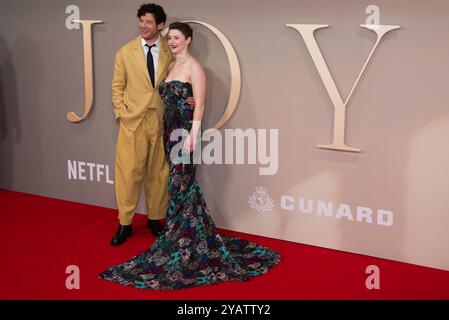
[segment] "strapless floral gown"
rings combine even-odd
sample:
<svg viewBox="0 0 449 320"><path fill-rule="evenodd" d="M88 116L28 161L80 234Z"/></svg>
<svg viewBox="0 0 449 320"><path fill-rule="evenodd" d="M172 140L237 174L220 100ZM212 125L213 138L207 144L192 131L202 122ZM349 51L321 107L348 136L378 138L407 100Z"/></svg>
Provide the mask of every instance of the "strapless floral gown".
<svg viewBox="0 0 449 320"><path fill-rule="evenodd" d="M173 130L182 129L191 130L194 109L187 104L187 98L193 95L191 83L176 81L162 82L159 88L159 92L164 102L164 136L165 152L169 166L169 205L164 232L147 251L141 253L121 264L111 267L100 274L100 278L113 281L123 285L128 285L143 289L168 290L215 284L225 281L247 281L251 278L263 274L280 262L280 254L263 246L238 238L218 234L214 223L208 211L201 188L196 178L196 164L171 163L170 156L172 149L178 142L169 140Z"/></svg>

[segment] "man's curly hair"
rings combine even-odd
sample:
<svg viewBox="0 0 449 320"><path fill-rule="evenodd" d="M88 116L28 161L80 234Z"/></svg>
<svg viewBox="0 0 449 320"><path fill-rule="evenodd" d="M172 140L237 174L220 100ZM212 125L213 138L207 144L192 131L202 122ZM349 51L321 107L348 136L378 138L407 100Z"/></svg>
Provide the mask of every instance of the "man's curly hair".
<svg viewBox="0 0 449 320"><path fill-rule="evenodd" d="M147 13L149 13L153 14L154 18L155 18L156 24L165 23L167 18L166 14L161 6L153 3L150 3L146 4L142 4L139 8L137 12L137 17L139 18L143 16Z"/></svg>

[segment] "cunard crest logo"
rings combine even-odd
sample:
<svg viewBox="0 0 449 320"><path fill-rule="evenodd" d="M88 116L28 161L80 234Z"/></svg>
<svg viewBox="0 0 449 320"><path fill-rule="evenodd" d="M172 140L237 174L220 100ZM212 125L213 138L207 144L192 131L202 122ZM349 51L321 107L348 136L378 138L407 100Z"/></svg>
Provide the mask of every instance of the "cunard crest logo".
<svg viewBox="0 0 449 320"><path fill-rule="evenodd" d="M250 208L252 208L258 211L259 212L263 212L270 211L273 209L274 205L274 200L271 199L268 194L267 189L261 186L260 186L256 188L254 193L250 196L248 201Z"/></svg>

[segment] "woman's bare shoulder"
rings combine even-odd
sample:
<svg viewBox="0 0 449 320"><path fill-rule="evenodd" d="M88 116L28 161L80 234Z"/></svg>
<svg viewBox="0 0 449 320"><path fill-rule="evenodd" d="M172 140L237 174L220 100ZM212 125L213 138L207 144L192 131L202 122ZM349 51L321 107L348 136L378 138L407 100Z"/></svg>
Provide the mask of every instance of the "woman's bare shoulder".
<svg viewBox="0 0 449 320"><path fill-rule="evenodd" d="M204 74L204 70L202 66L198 61L196 58L192 57L190 64L190 70L192 74Z"/></svg>

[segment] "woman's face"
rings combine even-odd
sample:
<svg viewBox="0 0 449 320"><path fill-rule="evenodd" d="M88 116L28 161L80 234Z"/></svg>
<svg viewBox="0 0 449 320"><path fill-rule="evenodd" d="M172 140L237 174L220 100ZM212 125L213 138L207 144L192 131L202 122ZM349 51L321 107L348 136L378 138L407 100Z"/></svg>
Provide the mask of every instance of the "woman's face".
<svg viewBox="0 0 449 320"><path fill-rule="evenodd" d="M167 38L168 40L168 44L172 52L172 53L176 54L183 51L187 48L191 41L191 37L186 39L182 32L176 29L171 29L168 34Z"/></svg>

